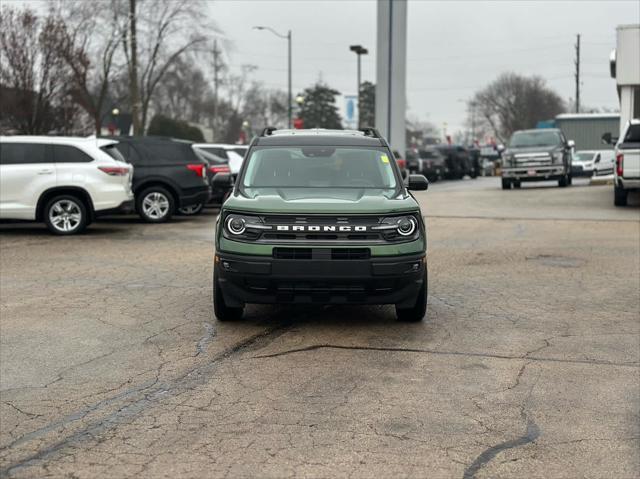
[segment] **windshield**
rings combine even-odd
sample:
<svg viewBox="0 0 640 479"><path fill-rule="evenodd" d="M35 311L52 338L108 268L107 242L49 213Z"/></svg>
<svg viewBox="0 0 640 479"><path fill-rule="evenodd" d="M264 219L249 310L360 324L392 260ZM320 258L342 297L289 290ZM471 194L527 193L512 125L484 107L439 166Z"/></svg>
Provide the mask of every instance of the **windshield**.
<svg viewBox="0 0 640 479"><path fill-rule="evenodd" d="M309 146L302 147L257 148L252 150L241 185L246 188L268 187L273 188L347 188L396 189L398 185L388 151L382 148Z"/></svg>
<svg viewBox="0 0 640 479"><path fill-rule="evenodd" d="M555 131L546 131L542 130L540 131L523 131L514 133L511 138L509 145L511 148L516 147L525 147L548 146L556 146L561 144L561 139L559 133Z"/></svg>
<svg viewBox="0 0 640 479"><path fill-rule="evenodd" d="M227 164L229 160L227 160L207 151L198 148L194 148L194 153L202 159L206 161L210 164Z"/></svg>
<svg viewBox="0 0 640 479"><path fill-rule="evenodd" d="M589 153L581 152L583 153L578 153L574 155L574 160L578 162L585 162L593 160L594 156L594 153Z"/></svg>

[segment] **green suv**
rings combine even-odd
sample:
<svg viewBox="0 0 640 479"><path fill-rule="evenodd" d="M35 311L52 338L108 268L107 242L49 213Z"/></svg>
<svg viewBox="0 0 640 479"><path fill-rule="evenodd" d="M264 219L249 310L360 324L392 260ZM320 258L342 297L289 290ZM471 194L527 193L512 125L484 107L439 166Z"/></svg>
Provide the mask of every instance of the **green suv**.
<svg viewBox="0 0 640 479"><path fill-rule="evenodd" d="M394 304L399 320L420 321L425 316L427 300L426 230L418 202L407 190L427 190L428 182L423 175L409 175L406 186L388 144L372 127L358 131L340 130L277 130L267 127L261 135L252 141L230 196L223 205L216 224L216 251L214 269L214 313L222 321L241 318L246 303L379 304ZM213 180L219 186L231 184L231 176L219 172Z"/></svg>

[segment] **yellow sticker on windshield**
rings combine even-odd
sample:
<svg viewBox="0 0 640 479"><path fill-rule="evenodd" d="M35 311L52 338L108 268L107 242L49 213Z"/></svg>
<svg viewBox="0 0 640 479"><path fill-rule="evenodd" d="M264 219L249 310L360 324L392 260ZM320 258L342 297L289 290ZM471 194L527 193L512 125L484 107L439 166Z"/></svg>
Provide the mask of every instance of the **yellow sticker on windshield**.
<svg viewBox="0 0 640 479"><path fill-rule="evenodd" d="M389 163L389 159L386 154L385 156L383 153L380 158L383 163Z"/></svg>

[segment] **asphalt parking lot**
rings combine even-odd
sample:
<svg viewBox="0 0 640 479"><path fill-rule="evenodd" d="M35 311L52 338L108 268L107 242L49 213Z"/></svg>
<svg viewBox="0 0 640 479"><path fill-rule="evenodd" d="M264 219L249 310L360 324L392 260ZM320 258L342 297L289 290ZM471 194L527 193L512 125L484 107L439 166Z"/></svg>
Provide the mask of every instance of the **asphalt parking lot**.
<svg viewBox="0 0 640 479"><path fill-rule="evenodd" d="M291 308L250 306L243 322L218 324L211 311L214 210L195 218L179 218L167 225L142 224L134 217L115 217L93 225L84 236L51 237L42 225L0 224L0 477L378 477L483 478L636 477L640 468L640 215L637 196L629 208L613 208L612 186L588 186L584 180L569 188L525 185L521 190L501 191L497 177L433 185L429 191L417 194L428 222L430 290L427 321L417 324L396 323L392 307Z"/></svg>

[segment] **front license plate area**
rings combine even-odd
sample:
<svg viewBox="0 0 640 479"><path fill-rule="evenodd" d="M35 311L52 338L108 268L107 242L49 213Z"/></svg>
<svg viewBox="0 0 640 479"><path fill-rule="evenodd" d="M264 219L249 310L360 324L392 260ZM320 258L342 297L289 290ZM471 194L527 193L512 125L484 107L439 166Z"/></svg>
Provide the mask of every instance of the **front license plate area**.
<svg viewBox="0 0 640 479"><path fill-rule="evenodd" d="M276 262L272 265L272 275L280 277L332 278L363 277L371 276L371 266L369 262L351 261L312 261L285 260Z"/></svg>

